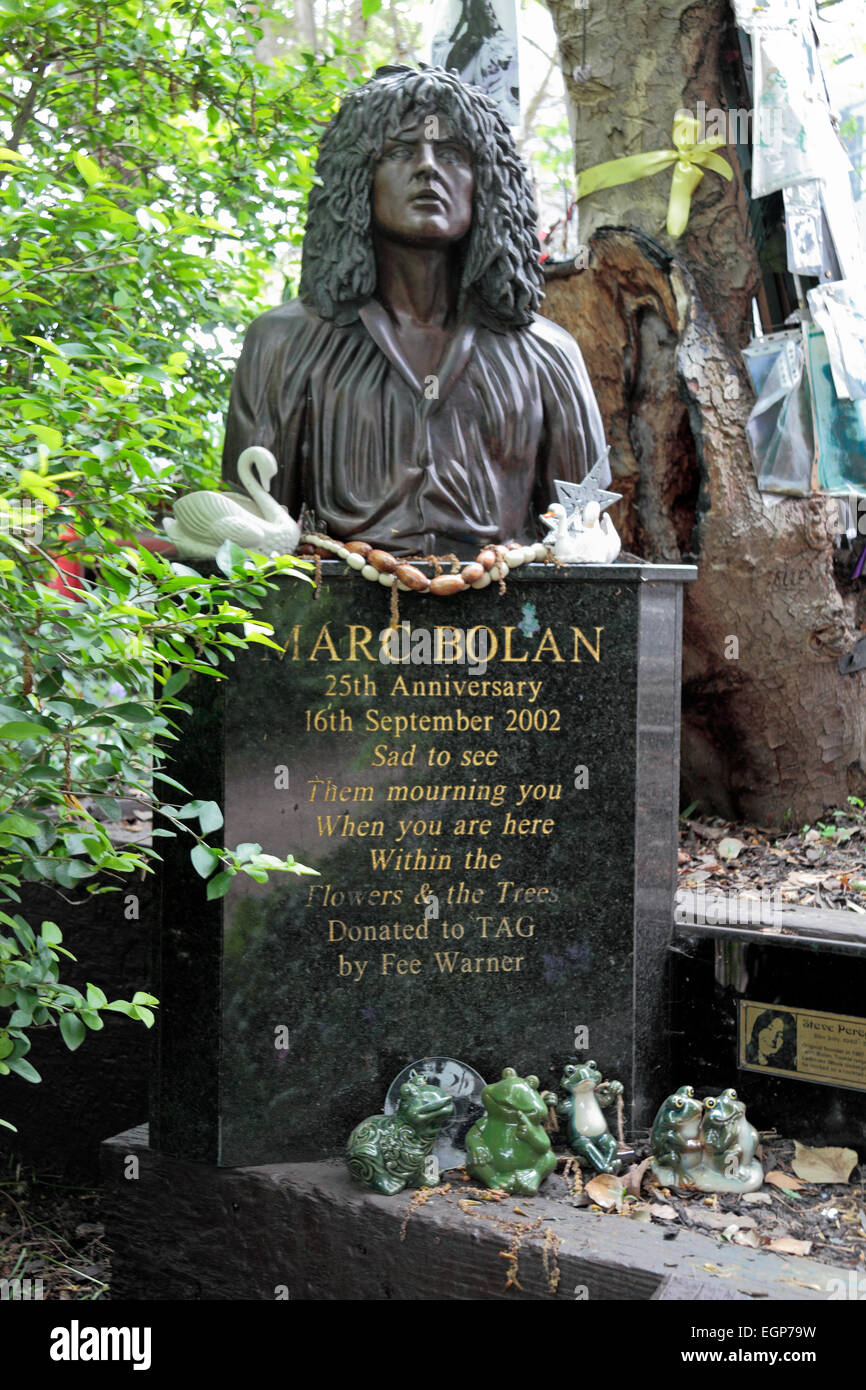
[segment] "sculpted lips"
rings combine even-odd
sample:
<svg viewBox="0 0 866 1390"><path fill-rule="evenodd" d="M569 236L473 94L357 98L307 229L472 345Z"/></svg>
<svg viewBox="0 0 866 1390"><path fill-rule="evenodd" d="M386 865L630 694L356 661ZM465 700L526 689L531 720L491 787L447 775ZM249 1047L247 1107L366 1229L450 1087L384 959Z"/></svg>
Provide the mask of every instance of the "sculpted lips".
<svg viewBox="0 0 866 1390"><path fill-rule="evenodd" d="M430 189L426 189L413 196L410 201L413 205L420 204L426 206L433 206L445 209L445 200L441 195Z"/></svg>

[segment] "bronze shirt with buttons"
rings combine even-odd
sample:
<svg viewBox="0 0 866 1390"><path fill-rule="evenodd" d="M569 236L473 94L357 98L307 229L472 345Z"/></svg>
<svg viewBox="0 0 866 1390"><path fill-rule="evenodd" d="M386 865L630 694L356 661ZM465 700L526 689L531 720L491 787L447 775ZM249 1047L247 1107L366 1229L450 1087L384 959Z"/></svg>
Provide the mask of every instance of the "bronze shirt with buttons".
<svg viewBox="0 0 866 1390"><path fill-rule="evenodd" d="M271 492L297 518L304 503L315 515L316 523L335 538L364 540L395 554L455 553L473 556L482 543L536 540L538 515L554 500L554 479L580 482L606 448L598 406L578 346L566 331L540 316L525 328L500 332L470 324L457 326L436 375L420 381L399 350L388 314L376 300L367 303L354 323L337 326L295 299L257 318L247 332L232 388L223 458L224 477L237 482L237 459L244 448L257 443L272 451L280 467ZM605 487L611 479L605 463L599 482Z"/></svg>

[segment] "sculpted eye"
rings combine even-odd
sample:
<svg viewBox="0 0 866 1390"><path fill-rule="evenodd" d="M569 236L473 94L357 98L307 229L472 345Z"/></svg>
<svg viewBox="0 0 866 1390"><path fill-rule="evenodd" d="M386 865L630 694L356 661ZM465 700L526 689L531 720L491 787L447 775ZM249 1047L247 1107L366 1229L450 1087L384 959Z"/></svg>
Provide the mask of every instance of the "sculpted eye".
<svg viewBox="0 0 866 1390"><path fill-rule="evenodd" d="M684 1103L682 1099L678 1098L675 1102L675 1108L680 1109L682 1108Z"/></svg>

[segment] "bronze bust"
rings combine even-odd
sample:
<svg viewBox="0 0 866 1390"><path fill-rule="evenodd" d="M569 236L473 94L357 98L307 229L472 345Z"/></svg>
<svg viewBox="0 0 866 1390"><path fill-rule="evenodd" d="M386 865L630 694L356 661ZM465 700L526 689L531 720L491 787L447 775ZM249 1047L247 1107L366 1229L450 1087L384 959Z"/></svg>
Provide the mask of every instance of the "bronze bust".
<svg viewBox="0 0 866 1390"><path fill-rule="evenodd" d="M304 244L299 298L259 316L248 330L232 389L224 453L224 476L235 481L237 458L249 444L265 445L279 461L274 493L296 518L304 504L334 538L364 540L398 555L455 552L464 557L488 542L536 540L536 519L553 497L553 479L580 481L605 449L602 421L580 351L569 333L535 314L543 295L533 199L509 131L490 99L440 69L381 68L374 78L348 95L323 136Z"/></svg>

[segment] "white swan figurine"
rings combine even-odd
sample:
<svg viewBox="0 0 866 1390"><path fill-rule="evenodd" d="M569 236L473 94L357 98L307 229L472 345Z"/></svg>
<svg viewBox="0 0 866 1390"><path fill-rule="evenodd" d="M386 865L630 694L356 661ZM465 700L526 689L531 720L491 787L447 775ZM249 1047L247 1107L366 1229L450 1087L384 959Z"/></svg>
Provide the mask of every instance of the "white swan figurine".
<svg viewBox="0 0 866 1390"><path fill-rule="evenodd" d="M540 520L548 524L551 528L543 540L543 544L553 551L557 559L564 560L564 553L576 532L582 529L579 513L575 512L569 517L565 507L559 503L552 503L546 512L540 516Z"/></svg>
<svg viewBox="0 0 866 1390"><path fill-rule="evenodd" d="M599 503L591 500L584 509L582 519L576 515L569 518L562 504L554 503L542 516L542 520L551 524L554 528L544 542L553 549L554 558L561 563L611 563L618 557L622 544L608 516L600 517Z"/></svg>
<svg viewBox="0 0 866 1390"><path fill-rule="evenodd" d="M165 519L164 528L181 555L199 559L212 559L225 540L230 540L242 548L257 551L271 556L293 554L300 540L300 526L271 495L268 488L277 471L277 462L270 451L260 446L251 446L243 451L238 460L238 475L249 495L200 491L178 499L172 505L174 517Z"/></svg>

